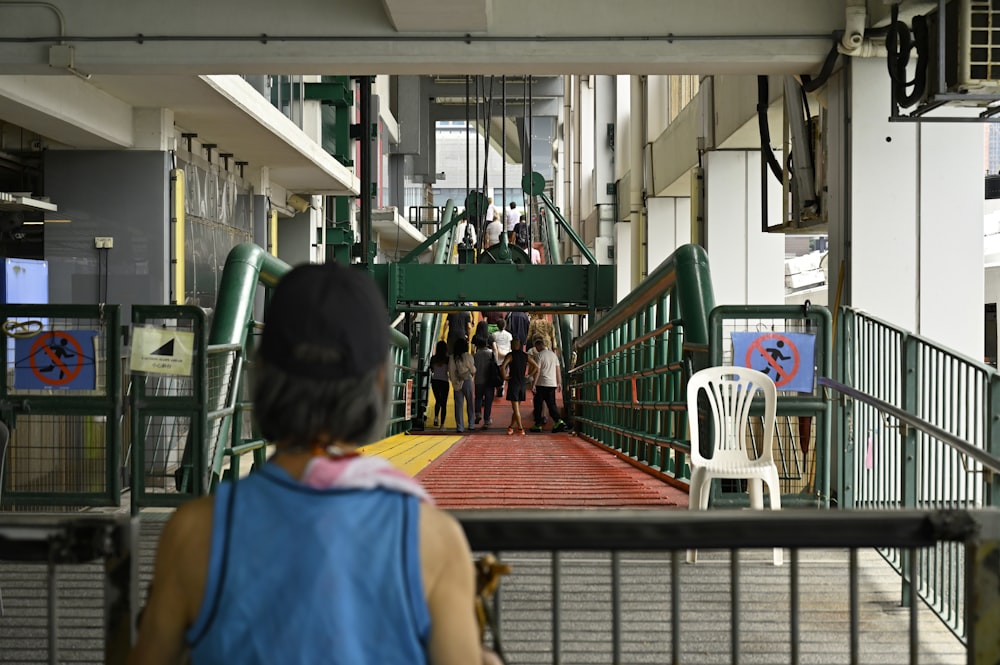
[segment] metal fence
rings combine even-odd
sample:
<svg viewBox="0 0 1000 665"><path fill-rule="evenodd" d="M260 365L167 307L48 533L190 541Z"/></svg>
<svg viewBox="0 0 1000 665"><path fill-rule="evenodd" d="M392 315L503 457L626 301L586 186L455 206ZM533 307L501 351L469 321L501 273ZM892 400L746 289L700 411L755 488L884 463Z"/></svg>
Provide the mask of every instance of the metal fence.
<svg viewBox="0 0 1000 665"><path fill-rule="evenodd" d="M8 605L6 613L0 611L0 663L124 663L134 638L139 583L136 523L120 515L90 515L2 514L0 518L0 562L17 562L4 568Z"/></svg>
<svg viewBox="0 0 1000 665"><path fill-rule="evenodd" d="M776 425L773 434L774 456L780 479L783 506L802 505L828 507L831 495L830 478L831 449L830 440L832 413L830 403L824 399L815 379L820 376L830 376L832 364L832 324L830 312L826 308L782 305L766 306L743 306L723 305L713 309L709 318L710 344L710 366L732 365L750 367L763 371L773 378L779 393ZM712 499L714 505L723 505L728 502L743 505L749 504L741 483L721 481L714 484ZM769 443L771 439L761 429L759 417L752 417L749 434L752 441Z"/></svg>
<svg viewBox="0 0 1000 665"><path fill-rule="evenodd" d="M386 436L390 436L400 433L410 431L413 417L417 414L419 405L414 402L415 385L417 380L417 368L411 366L410 357L410 339L394 329L390 329L390 348L392 377L389 420L387 426Z"/></svg>
<svg viewBox="0 0 1000 665"><path fill-rule="evenodd" d="M205 493L209 486L207 463L208 428L207 413L209 401L206 385L208 373L205 314L200 308L189 306L154 306L134 305L132 309L133 342L138 329L150 329L166 337L171 333L190 336L190 368L186 373L151 371L136 371L131 374L130 405L131 504L133 513L146 506L175 506Z"/></svg>
<svg viewBox="0 0 1000 665"><path fill-rule="evenodd" d="M823 382L851 396L842 400L838 425L842 442L838 488L841 507L860 509L968 509L997 505L1000 435L1000 376L993 368L955 353L866 314L845 308L840 311L837 374L841 382ZM934 608L944 622L963 640L967 634L966 596L972 588L965 576L967 554L951 543L942 543L913 557L907 551L888 547L881 554L902 574L904 602L908 602L911 589ZM920 581L909 586L910 576Z"/></svg>
<svg viewBox="0 0 1000 665"><path fill-rule="evenodd" d="M994 622L1000 602L997 560L999 511L718 511L691 513L685 511L535 512L466 511L457 513L474 551L493 552L513 567L493 604L493 639L510 662L522 665L573 663L921 663L996 663L1000 652L1000 634ZM970 586L983 591L963 598L963 613L974 618L966 645L957 639L918 602L900 610L896 573L869 548L889 548L921 553L949 544L961 551ZM687 548L714 550L694 565L681 564ZM786 566L772 566L772 547L790 548Z"/></svg>
<svg viewBox="0 0 1000 665"><path fill-rule="evenodd" d="M3 504L14 509L46 510L71 506L118 506L121 492L121 420L122 412L119 307L115 305L0 305L0 327L4 332L5 370L0 378L0 417L10 426L11 434L5 478L1 478Z"/></svg>
<svg viewBox="0 0 1000 665"><path fill-rule="evenodd" d="M708 359L708 314L714 305L706 256L700 247L686 244L661 264L638 288L605 315L573 344L578 358L569 375L575 429L581 436L604 445L630 461L646 466L671 483L686 486L689 478L687 430L684 373L706 366Z"/></svg>

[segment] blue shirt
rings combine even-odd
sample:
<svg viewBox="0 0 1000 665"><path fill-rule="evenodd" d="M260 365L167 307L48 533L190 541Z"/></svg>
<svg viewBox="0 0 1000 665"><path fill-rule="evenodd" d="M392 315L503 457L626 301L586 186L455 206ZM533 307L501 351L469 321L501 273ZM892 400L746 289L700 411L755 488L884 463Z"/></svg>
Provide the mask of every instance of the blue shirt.
<svg viewBox="0 0 1000 665"><path fill-rule="evenodd" d="M216 494L208 575L200 613L187 633L193 664L382 665L426 664L430 619L422 584L419 551L419 501L414 497L387 490L315 490L298 483L278 466L271 464L234 484L222 482Z"/></svg>

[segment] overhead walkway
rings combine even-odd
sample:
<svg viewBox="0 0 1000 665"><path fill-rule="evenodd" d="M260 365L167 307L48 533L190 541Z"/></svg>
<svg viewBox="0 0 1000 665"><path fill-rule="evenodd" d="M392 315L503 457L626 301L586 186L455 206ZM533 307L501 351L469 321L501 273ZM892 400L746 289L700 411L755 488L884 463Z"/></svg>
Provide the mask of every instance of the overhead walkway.
<svg viewBox="0 0 1000 665"><path fill-rule="evenodd" d="M468 433L406 429L405 382L414 377L410 340L394 340L393 415L389 438L365 450L390 457L425 482L444 507L456 511L476 552L497 552L516 569L501 587L496 635L512 663L609 662L746 662L997 663L1000 639L995 623L1000 600L1000 518L994 508L996 405L986 400L1000 385L997 373L857 313L839 319L836 376L827 313L783 309L738 311L716 307L706 295L707 266L696 248L684 248L652 273L644 286L575 339L576 362L564 377L575 433L505 435L500 430ZM0 663L46 662L57 648L59 662L120 662L121 629L132 595L104 593L104 579L137 579L140 595L148 584L155 544L171 506L187 497L179 491L139 507L138 545L127 553L106 546L107 538L79 538L72 521L30 512L0 518L0 549L7 558L34 542L33 556L0 563L0 587L7 614L0 618ZM733 363L732 334L762 325L785 331L803 329L818 336L814 393L781 397L787 406L776 439L782 448L782 512L714 510L694 515L683 509L688 469L685 411L681 406L685 377L700 365ZM206 491L224 472L217 462L259 452L251 430L243 430L240 400L210 404L218 424L204 427L205 443L186 463ZM213 330L212 342L242 349L254 328L250 315ZM843 443L833 447L827 434L835 420L822 388L851 396L835 416ZM739 506L746 498L741 486L719 487L712 494L716 507ZM88 516L128 531L116 505L93 506ZM235 382L240 376L238 354L220 365ZM772 547L785 548L787 566L770 565ZM698 565L681 565L688 548L702 552ZM887 417L907 423L905 431L881 427ZM835 455L842 474L835 486L828 471ZM59 567L49 596L47 560ZM252 296L245 296L236 311L251 312ZM134 576L123 575L129 565L139 565Z"/></svg>

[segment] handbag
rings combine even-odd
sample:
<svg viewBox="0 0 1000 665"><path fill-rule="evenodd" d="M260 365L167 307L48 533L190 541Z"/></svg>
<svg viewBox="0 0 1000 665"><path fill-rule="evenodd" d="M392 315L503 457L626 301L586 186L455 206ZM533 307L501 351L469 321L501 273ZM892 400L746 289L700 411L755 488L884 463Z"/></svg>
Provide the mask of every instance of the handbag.
<svg viewBox="0 0 1000 665"><path fill-rule="evenodd" d="M495 363L495 358L494 356L490 365L491 368L489 372L489 385L495 388L502 387L504 384L503 376L499 366Z"/></svg>

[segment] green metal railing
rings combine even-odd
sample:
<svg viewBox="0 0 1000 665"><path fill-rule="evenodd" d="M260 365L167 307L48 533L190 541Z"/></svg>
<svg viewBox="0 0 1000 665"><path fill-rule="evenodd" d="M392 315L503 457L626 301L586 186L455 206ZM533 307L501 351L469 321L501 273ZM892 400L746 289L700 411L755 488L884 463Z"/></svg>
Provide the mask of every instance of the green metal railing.
<svg viewBox="0 0 1000 665"><path fill-rule="evenodd" d="M430 381L427 364L434 351L434 347L437 340L437 333L440 329L442 315L438 312L425 312L419 315L419 321L414 324L411 336L416 335L418 346L410 345L411 350L416 349L417 352L413 399L415 406L414 414L417 427L422 428L426 417L426 407L428 403ZM440 227L445 229L435 247L433 263L440 265L449 261L455 246L455 226L452 222L454 208L452 199L448 199L441 215Z"/></svg>
<svg viewBox="0 0 1000 665"><path fill-rule="evenodd" d="M1 479L3 504L24 509L66 509L85 506L119 506L121 489L122 408L120 311L118 305L22 305L0 305L0 322L5 333L3 349L5 370L0 377L0 415L11 431L5 477Z"/></svg>
<svg viewBox="0 0 1000 665"><path fill-rule="evenodd" d="M605 446L633 463L645 466L673 484L686 487L689 478L686 409L683 374L708 365L708 316L714 305L707 257L701 246L687 245L680 247L623 300L573 343L578 361L569 374L576 430L581 436Z"/></svg>
<svg viewBox="0 0 1000 665"><path fill-rule="evenodd" d="M414 389L418 376L418 370L410 364L410 342L408 338L394 329L390 329L390 346L392 377L392 393L390 401L390 410L386 433L389 436L410 431L413 417L419 405L414 399Z"/></svg>
<svg viewBox="0 0 1000 665"><path fill-rule="evenodd" d="M966 509L997 506L1000 435L1000 376L992 367L954 352L862 312L844 308L839 311L836 371L840 382L824 380L820 383L842 392L837 424L840 447L838 492L840 507L851 509ZM908 579L919 577L916 592L960 638L966 638L969 618L963 611L965 595L970 591L965 579L968 562L960 548L944 543L915 557L907 550L885 549L880 552L902 574L904 602L912 602Z"/></svg>
<svg viewBox="0 0 1000 665"><path fill-rule="evenodd" d="M774 454L782 489L781 505L789 507L799 505L830 507L831 430L832 408L817 387L815 378L832 376L832 322L830 313L825 307L789 305L720 305L712 310L710 317L710 366L731 365L748 366L748 357L734 358L733 333L749 333L753 336L760 335L759 349L780 341L784 350L777 358L788 357L784 367L775 357L770 362L753 350L749 364L763 370L775 369L774 378L779 391L776 426L773 435ZM730 502L747 506L748 499L740 484L717 482L713 484L712 503L717 506ZM786 382L790 385L799 377L814 376L808 391L787 391L780 386ZM749 432L752 439L768 437L759 430L759 418L754 417ZM792 337L812 344L811 350L794 348ZM814 361L807 368L800 360L811 355ZM733 486L737 491L724 492L726 485Z"/></svg>

